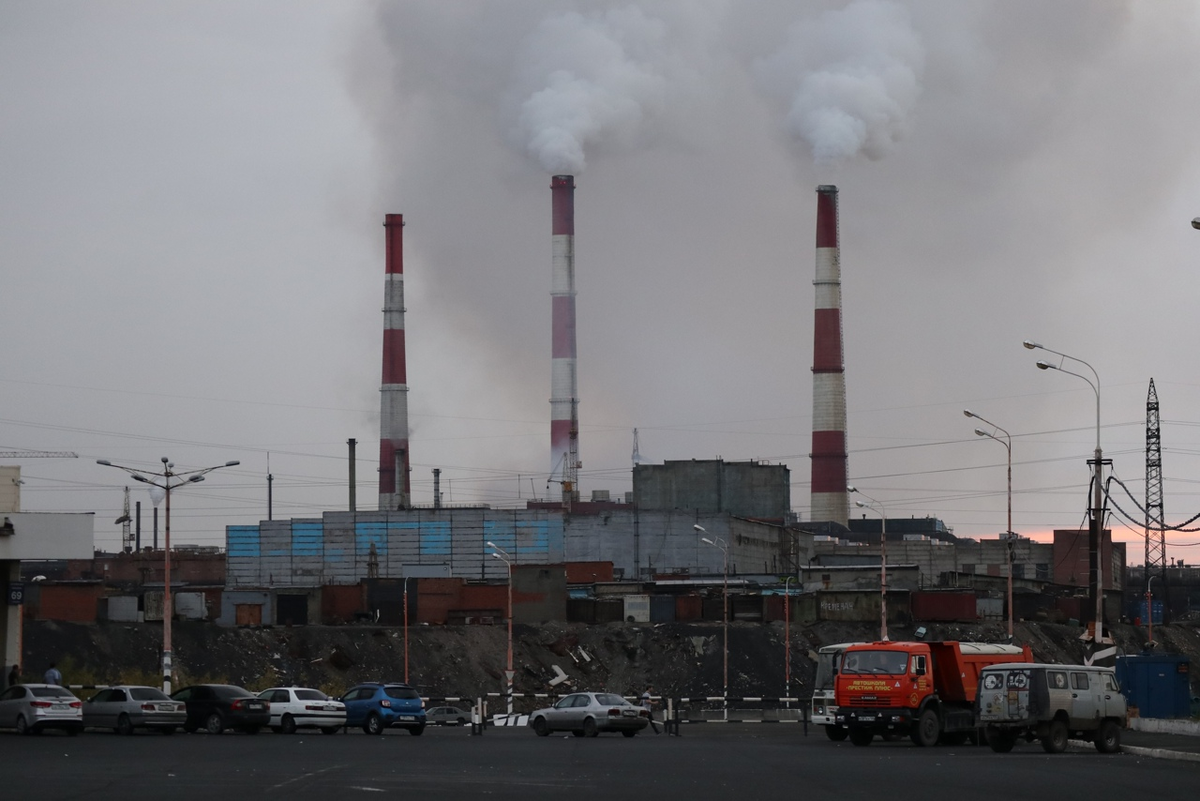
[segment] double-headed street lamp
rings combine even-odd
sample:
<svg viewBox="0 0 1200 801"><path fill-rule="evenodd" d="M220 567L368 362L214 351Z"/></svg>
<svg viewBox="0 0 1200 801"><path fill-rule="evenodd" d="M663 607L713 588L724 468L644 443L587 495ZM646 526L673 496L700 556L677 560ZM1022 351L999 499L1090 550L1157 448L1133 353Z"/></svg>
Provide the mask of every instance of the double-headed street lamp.
<svg viewBox="0 0 1200 801"><path fill-rule="evenodd" d="M512 586L513 572L512 556L506 551L488 540L486 546L493 549L491 556L502 561L507 565L508 575L508 617L506 679L507 715L513 715L513 682L514 678L513 661L513 590Z"/></svg>
<svg viewBox="0 0 1200 801"><path fill-rule="evenodd" d="M1000 439L993 433L981 428L974 429L976 435L990 438L1004 446L1007 452L1007 527L1006 531L1007 543L1008 583L1007 591L1008 599L1008 636L1011 643L1014 636L1013 593L1014 533L1012 527L1012 475L1011 438L1008 431L969 410L963 409L965 417L977 419L1004 435L1004 439Z"/></svg>
<svg viewBox="0 0 1200 801"><path fill-rule="evenodd" d="M887 537L886 530L886 512L882 503L874 499L852 486L848 486L847 491L867 497L867 502L856 500L855 505L861 508L868 508L880 515L881 519L881 627L880 639L884 642L888 641L887 624L887 608L886 603L887 593L886 548Z"/></svg>
<svg viewBox="0 0 1200 801"><path fill-rule="evenodd" d="M1091 365L1081 359L1047 348L1041 344L1026 340L1022 343L1026 349L1041 349L1058 356L1063 360L1069 359L1084 365L1092 372L1094 380L1064 368L1061 361L1058 365L1039 360L1035 363L1038 368L1044 370L1057 370L1084 380L1094 390L1096 401L1096 437L1094 458L1090 463L1094 465L1093 488L1093 499L1089 540L1091 563L1092 592L1095 600L1095 618L1094 641L1098 646L1103 640L1103 571L1102 567L1103 543L1103 497L1102 474L1103 461L1100 440L1100 380L1096 371Z"/></svg>
<svg viewBox="0 0 1200 801"><path fill-rule="evenodd" d="M239 461L229 461L224 464L196 470L176 472L168 457L161 457L163 468L161 472L139 471L133 468L115 464L107 460L97 460L97 464L114 467L126 471L135 480L164 491L165 501L164 549L163 643L162 664L164 694L171 694L172 657L171 626L173 614L171 586L170 506L171 491L182 486L203 481L206 474L220 468L240 465Z"/></svg>
<svg viewBox="0 0 1200 801"><path fill-rule="evenodd" d="M708 544L721 550L723 554L723 689L722 696L724 700L725 713L726 719L728 712L727 706L728 692L728 625L729 621L728 598L728 566L729 562L728 543L720 537L710 538L702 535L701 542ZM692 529L702 534L707 534L706 529L698 524L694 524Z"/></svg>

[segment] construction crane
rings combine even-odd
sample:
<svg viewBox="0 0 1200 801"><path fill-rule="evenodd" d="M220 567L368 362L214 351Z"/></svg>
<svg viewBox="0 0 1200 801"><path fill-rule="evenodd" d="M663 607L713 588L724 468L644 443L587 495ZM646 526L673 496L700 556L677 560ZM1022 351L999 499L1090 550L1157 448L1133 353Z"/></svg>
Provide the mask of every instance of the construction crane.
<svg viewBox="0 0 1200 801"><path fill-rule="evenodd" d="M45 451L21 449L17 450L6 451L0 450L0 458L7 459L36 458L78 458L78 454L73 452L63 451Z"/></svg>

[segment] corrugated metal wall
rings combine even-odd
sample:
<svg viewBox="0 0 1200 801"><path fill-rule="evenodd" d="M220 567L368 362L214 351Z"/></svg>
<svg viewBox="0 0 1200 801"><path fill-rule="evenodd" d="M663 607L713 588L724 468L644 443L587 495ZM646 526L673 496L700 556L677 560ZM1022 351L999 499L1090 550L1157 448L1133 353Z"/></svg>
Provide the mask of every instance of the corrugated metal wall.
<svg viewBox="0 0 1200 801"><path fill-rule="evenodd" d="M553 510L418 510L371 513L328 512L320 519L295 519L288 521L264 521L257 526L227 526L227 586L231 588L308 587L357 583L367 577L373 549L378 578L400 578L408 567L446 567L445 573L460 578L506 580L507 568L501 561L490 558L489 540L513 555L518 564L560 564L564 562L563 514Z"/></svg>

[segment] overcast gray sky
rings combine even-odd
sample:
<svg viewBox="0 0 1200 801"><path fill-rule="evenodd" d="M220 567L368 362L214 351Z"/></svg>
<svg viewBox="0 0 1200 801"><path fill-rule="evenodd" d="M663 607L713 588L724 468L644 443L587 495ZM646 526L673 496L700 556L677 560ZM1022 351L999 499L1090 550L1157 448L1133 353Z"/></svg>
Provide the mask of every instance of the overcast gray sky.
<svg viewBox="0 0 1200 801"><path fill-rule="evenodd" d="M994 536L1005 528L1004 448L973 434L967 406L1013 434L1014 530L1027 536L1084 524L1096 405L1091 388L1073 376L1036 370L1027 338L1088 361L1101 375L1102 444L1118 476L1144 501L1146 388L1154 377L1160 399L1167 522L1200 513L1200 365L1193 300L1200 294L1200 180L1200 6L1188 1L926 2L549 2L0 2L0 10L0 449L73 450L80 459L21 459L25 510L96 511L98 547L117 548L122 486L133 485L149 528L148 494L96 458L152 469L165 454L181 469L243 462L173 496L173 542L223 545L225 525L265 519L269 454L277 519L346 507L346 439L359 440L359 508L375 504L383 285L383 214L404 213L408 367L414 502L432 502L432 468L440 467L446 502L510 506L547 493L550 377L550 173L574 170L582 490L629 491L633 428L644 459L761 459L790 466L794 510L808 518L815 186L839 185L850 478L895 516L940 516L959 536ZM1169 534L1169 556L1196 561L1200 533ZM1115 526L1138 563L1142 530Z"/></svg>

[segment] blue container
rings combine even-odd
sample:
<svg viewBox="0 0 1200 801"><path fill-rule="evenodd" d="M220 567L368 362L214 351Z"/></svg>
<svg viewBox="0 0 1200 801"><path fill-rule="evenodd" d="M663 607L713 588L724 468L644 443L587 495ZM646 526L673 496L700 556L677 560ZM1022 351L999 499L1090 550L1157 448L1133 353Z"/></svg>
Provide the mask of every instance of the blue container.
<svg viewBox="0 0 1200 801"><path fill-rule="evenodd" d="M1143 600L1138 606L1139 612L1139 616L1143 624L1149 619L1153 625L1161 625L1163 621L1163 601L1152 601L1150 605L1150 610L1153 616L1152 618L1148 617L1147 610L1146 601Z"/></svg>
<svg viewBox="0 0 1200 801"><path fill-rule="evenodd" d="M1116 657L1116 675L1122 691L1131 707L1137 707L1139 716L1146 718L1186 718L1190 716L1190 661L1186 656L1174 654L1142 654Z"/></svg>

